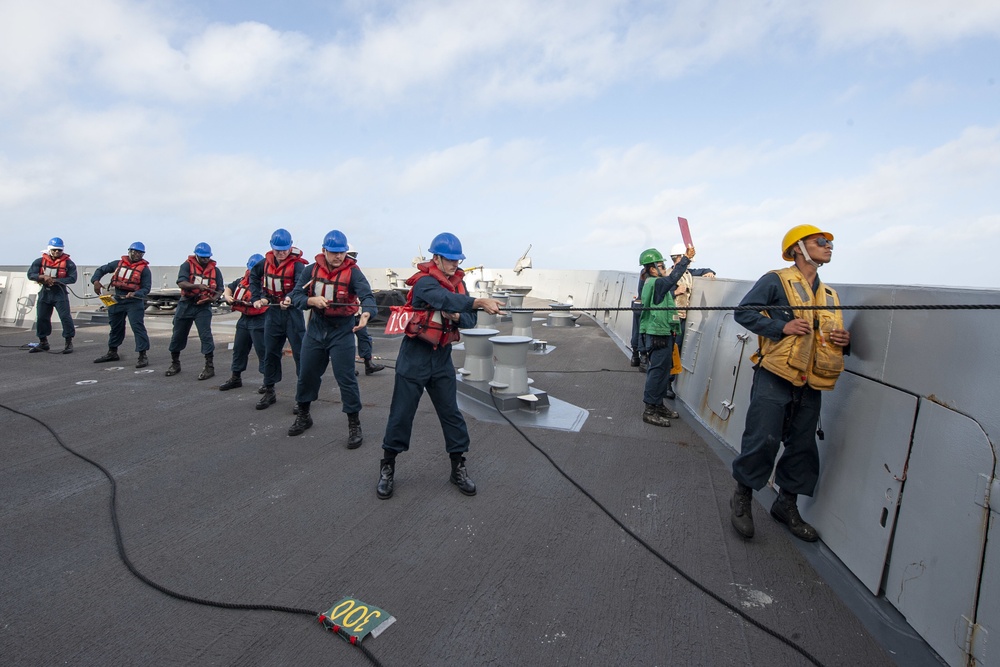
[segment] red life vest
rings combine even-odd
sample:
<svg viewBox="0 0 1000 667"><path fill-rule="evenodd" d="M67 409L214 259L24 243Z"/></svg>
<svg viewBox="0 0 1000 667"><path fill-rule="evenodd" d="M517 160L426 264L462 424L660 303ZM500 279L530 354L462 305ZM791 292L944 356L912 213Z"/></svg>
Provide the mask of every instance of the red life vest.
<svg viewBox="0 0 1000 667"><path fill-rule="evenodd" d="M266 313L267 306L258 308L251 305L252 299L251 292L249 288L250 270L248 269L244 276L236 286L232 297L234 301L232 305L233 310L240 312L248 316L257 316Z"/></svg>
<svg viewBox="0 0 1000 667"><path fill-rule="evenodd" d="M466 295L467 291L463 280L464 272L460 267L453 276L446 276L432 261L417 265L418 272L409 278L405 284L411 287L407 295L406 308L414 312L405 329L405 334L411 338L419 338L429 343L436 349L458 341L460 337L458 325L440 312L429 308L416 310L412 307L413 292L412 288L418 280L428 276L435 278L444 288L451 292Z"/></svg>
<svg viewBox="0 0 1000 667"><path fill-rule="evenodd" d="M274 254L273 250L268 252L265 257L263 284L264 294L274 300L280 301L290 294L295 286L295 265L308 263L302 256L302 251L297 248L292 248L290 253L280 264Z"/></svg>
<svg viewBox="0 0 1000 667"><path fill-rule="evenodd" d="M215 293L219 292L219 287L216 282L216 262L212 259L203 267L194 255L190 255L187 260L189 269L189 282L200 286L194 289L182 288L182 296L188 298L198 297L199 302L213 298Z"/></svg>
<svg viewBox="0 0 1000 667"><path fill-rule="evenodd" d="M352 316L359 312L359 299L350 289L352 270L357 261L347 256L338 268L331 268L327 262L324 254L320 253L316 258L316 262L313 268L311 281L312 287L311 296L320 296L337 305L331 306L321 311L325 317L337 317Z"/></svg>
<svg viewBox="0 0 1000 667"><path fill-rule="evenodd" d="M141 276L143 271L149 264L146 260L142 259L134 264L131 263L128 256L123 256L119 263L112 277L110 286L128 292L135 292L141 287Z"/></svg>
<svg viewBox="0 0 1000 667"><path fill-rule="evenodd" d="M57 279L65 278L67 275L67 267L69 259L69 255L65 253L61 255L59 259L53 259L49 253L42 254L42 262L40 270L40 275L42 275Z"/></svg>

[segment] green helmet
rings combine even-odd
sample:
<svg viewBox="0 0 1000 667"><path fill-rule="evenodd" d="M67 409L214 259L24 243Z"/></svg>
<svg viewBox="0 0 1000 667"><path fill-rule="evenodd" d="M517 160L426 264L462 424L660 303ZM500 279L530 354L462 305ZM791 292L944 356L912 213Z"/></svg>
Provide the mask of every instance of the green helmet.
<svg viewBox="0 0 1000 667"><path fill-rule="evenodd" d="M640 265L645 266L649 264L654 264L663 261L663 256L656 248L651 248L642 252L639 259Z"/></svg>

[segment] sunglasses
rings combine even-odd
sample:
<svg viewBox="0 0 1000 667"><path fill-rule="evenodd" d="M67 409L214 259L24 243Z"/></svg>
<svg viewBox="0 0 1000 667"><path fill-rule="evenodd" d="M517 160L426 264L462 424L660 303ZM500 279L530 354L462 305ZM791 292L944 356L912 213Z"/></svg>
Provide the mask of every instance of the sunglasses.
<svg viewBox="0 0 1000 667"><path fill-rule="evenodd" d="M833 242L825 237L819 236L814 239L817 246L823 248L828 247L832 250L834 246Z"/></svg>

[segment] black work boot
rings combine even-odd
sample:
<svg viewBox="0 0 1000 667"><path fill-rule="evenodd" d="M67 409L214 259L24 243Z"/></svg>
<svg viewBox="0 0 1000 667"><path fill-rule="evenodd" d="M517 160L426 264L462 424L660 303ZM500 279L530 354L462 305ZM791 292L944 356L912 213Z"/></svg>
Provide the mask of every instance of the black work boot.
<svg viewBox="0 0 1000 667"><path fill-rule="evenodd" d="M640 360L639 367L641 372L646 373L648 369L649 361L648 354L643 352L644 353L640 353Z"/></svg>
<svg viewBox="0 0 1000 667"><path fill-rule="evenodd" d="M394 477L394 467L395 457L391 458L383 458L380 463L380 478L378 482L376 491L379 499L388 499L393 495Z"/></svg>
<svg viewBox="0 0 1000 667"><path fill-rule="evenodd" d="M288 431L288 436L296 436L301 434L306 430L312 427L313 423L310 413L310 403L297 403L298 410L295 421Z"/></svg>
<svg viewBox="0 0 1000 667"><path fill-rule="evenodd" d="M639 355L637 351L633 351L630 361L630 367L639 367L640 361Z"/></svg>
<svg viewBox="0 0 1000 667"><path fill-rule="evenodd" d="M101 363L115 361L121 360L117 352L117 348L113 347L109 347L108 351L102 356L94 359L94 363Z"/></svg>
<svg viewBox="0 0 1000 667"><path fill-rule="evenodd" d="M673 410L663 404L656 406L657 411L662 415L670 419L679 419L679 414L677 411Z"/></svg>
<svg viewBox="0 0 1000 667"><path fill-rule="evenodd" d="M348 413L349 431L349 437L347 445L347 449L355 449L361 446L363 442L363 435L360 423L359 413Z"/></svg>
<svg viewBox="0 0 1000 667"><path fill-rule="evenodd" d="M651 404L646 404L642 416L642 420L646 423L663 427L670 427L671 425L669 418L661 412L661 408L665 409L664 406L658 406Z"/></svg>
<svg viewBox="0 0 1000 667"><path fill-rule="evenodd" d="M47 338L41 337L38 344L30 349L29 348L29 353L37 353L47 351L51 348L50 347Z"/></svg>
<svg viewBox="0 0 1000 667"><path fill-rule="evenodd" d="M266 385L262 384L257 390L258 395L259 394L263 394L265 393L267 388Z"/></svg>
<svg viewBox="0 0 1000 667"><path fill-rule="evenodd" d="M818 532L813 527L802 519L797 508L797 495L786 492L782 489L772 506L770 512L773 518L779 522L786 525L791 533L796 537L807 542L815 542L818 538Z"/></svg>
<svg viewBox="0 0 1000 667"><path fill-rule="evenodd" d="M730 501L731 510L731 522L736 531L743 537L748 539L753 537L755 531L753 521L751 508L752 502L752 489L737 482L736 490Z"/></svg>
<svg viewBox="0 0 1000 667"><path fill-rule="evenodd" d="M365 371L365 375L371 375L375 373L385 369L385 366L380 364L374 364L371 358L369 357L364 359Z"/></svg>
<svg viewBox="0 0 1000 667"><path fill-rule="evenodd" d="M273 385L269 386L265 385L263 394L256 405L256 410L265 410L276 402L276 396L274 390Z"/></svg>
<svg viewBox="0 0 1000 667"><path fill-rule="evenodd" d="M65 347L61 354L71 354L74 349L72 339L70 336L65 339Z"/></svg>
<svg viewBox="0 0 1000 667"><path fill-rule="evenodd" d="M231 389L238 388L242 387L241 373L233 372L230 378L218 388L221 391L227 391Z"/></svg>
<svg viewBox="0 0 1000 667"><path fill-rule="evenodd" d="M465 457L458 456L451 458L451 464L452 470L450 480L453 484L457 485L460 491L464 494L470 496L476 495L476 487L474 483L468 476L465 466Z"/></svg>
<svg viewBox="0 0 1000 667"><path fill-rule="evenodd" d="M675 399L676 395L672 388L673 376L671 376L667 389L664 395L666 399L671 400Z"/></svg>
<svg viewBox="0 0 1000 667"><path fill-rule="evenodd" d="M205 380L215 376L214 367L214 354L207 354L205 357L205 365L198 377L198 380Z"/></svg>
<svg viewBox="0 0 1000 667"><path fill-rule="evenodd" d="M148 357L146 351L139 351L137 360L135 368L145 368L148 364Z"/></svg>
<svg viewBox="0 0 1000 667"><path fill-rule="evenodd" d="M175 353L171 352L171 363L166 372L165 373L166 376L172 376L178 374L181 370L181 366L179 358L179 352Z"/></svg>

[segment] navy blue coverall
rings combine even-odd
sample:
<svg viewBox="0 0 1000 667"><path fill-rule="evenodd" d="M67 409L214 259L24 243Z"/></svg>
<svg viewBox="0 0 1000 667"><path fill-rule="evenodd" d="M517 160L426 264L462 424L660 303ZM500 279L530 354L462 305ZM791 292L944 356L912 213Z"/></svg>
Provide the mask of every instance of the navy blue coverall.
<svg viewBox="0 0 1000 667"><path fill-rule="evenodd" d="M359 385L355 370L355 335L353 331L355 324L355 314L328 317L313 309L301 348L301 363L296 392L296 403L310 403L317 400L324 372L328 364L332 364L333 374L339 386L343 412L347 414L359 413L362 408ZM351 270L349 291L358 297L362 311L373 317L377 313L376 302L369 283L360 269L355 265ZM311 279L314 265L309 265L302 272L291 295L293 306L300 311L309 308L307 302L312 293L306 285Z"/></svg>
<svg viewBox="0 0 1000 667"><path fill-rule="evenodd" d="M819 457L816 439L816 429L821 407L821 392L806 385L799 387L761 367L756 366L740 453L733 462L733 476L736 481L755 490L765 487L774 467L776 484L785 492L812 497L818 478L819 472ZM778 275L770 272L758 280L739 305L767 305L768 317L755 310L736 310L733 320L756 334L777 341L784 337L783 326L795 318ZM784 449L775 469L775 460L780 444L784 444ZM813 285L814 292L820 285L818 275ZM849 348L844 348L844 354L849 354Z"/></svg>
<svg viewBox="0 0 1000 667"><path fill-rule="evenodd" d="M196 326L200 338L202 355L214 355L214 340L211 329L212 311L212 301L198 305L198 296L180 298L173 319L173 329L170 343L168 348L172 355L180 353L186 346L192 323ZM190 269L188 262L184 262L179 269L177 282L191 282ZM223 288L223 277L221 271L216 266L215 271L215 283L220 294Z"/></svg>
<svg viewBox="0 0 1000 667"><path fill-rule="evenodd" d="M441 424L448 454L468 452L470 440L465 420L458 406L456 372L452 359L451 343L436 349L422 339L405 337L401 342L396 362L394 388L388 420L382 446L390 458L409 449L413 420L424 389L431 399ZM474 298L449 291L430 275L418 280L412 287L412 305L414 309L432 309L452 313L460 313L459 328L473 328L477 322L473 310Z"/></svg>
<svg viewBox="0 0 1000 667"><path fill-rule="evenodd" d="M265 343L264 334L266 313L258 315L251 315L241 312L241 316L237 322L234 340L231 370L233 374L239 374L247 369L251 347L255 352L258 359L258 369L262 376L265 372ZM239 278L228 285L230 292L234 293L243 278Z"/></svg>
<svg viewBox="0 0 1000 667"><path fill-rule="evenodd" d="M360 329L356 332L357 348L358 356L362 359L371 359L373 355L373 338L368 331L368 327L366 326Z"/></svg>
<svg viewBox="0 0 1000 667"><path fill-rule="evenodd" d="M145 299L151 288L151 273L148 266L145 266L140 275L140 287L132 293L115 287L114 295L119 301L107 309L110 327L109 348L117 349L125 339L125 323L127 319L135 339L135 352L141 352L150 350L150 343L147 331L144 325ZM96 269L91 282L99 282L105 275L114 274L118 267L119 260L115 260Z"/></svg>
<svg viewBox="0 0 1000 667"><path fill-rule="evenodd" d="M36 301L36 333L39 339L47 338L52 333L51 317L54 309L58 315L62 325L62 334L64 338L70 339L75 336L75 327L70 309L67 286L77 282L77 267L71 259L67 259L66 268L67 275L63 278L54 278L56 284L50 287L42 286ZM36 281L41 273L42 258L38 257L30 266L27 273L29 280Z"/></svg>
<svg viewBox="0 0 1000 667"><path fill-rule="evenodd" d="M645 335L640 333L640 322L642 311L641 297L645 281L647 278L644 267L640 272L638 282L638 297L632 302L633 316L631 339L631 346L633 357L643 354L648 354L649 350L646 340Z"/></svg>
<svg viewBox="0 0 1000 667"><path fill-rule="evenodd" d="M673 348L676 336L656 336L664 345L654 349L650 343L649 356L649 362L644 389L643 400L646 405L663 405L663 400L669 387L670 379L670 371L673 364ZM667 276L647 279L655 281L653 285L652 307L667 306L664 302L667 296L687 269L690 260L685 256L675 265Z"/></svg>
<svg viewBox="0 0 1000 667"><path fill-rule="evenodd" d="M302 309L294 305L284 309L277 305L271 305L264 316L264 344L265 348L264 371L264 385L272 387L282 380L282 354L286 339L291 349L297 378L300 372L300 352L306 327ZM251 270L250 279L251 298L254 303L266 297L263 287L266 260L258 262ZM293 271L296 287L305 273L306 265L300 262L295 262Z"/></svg>

